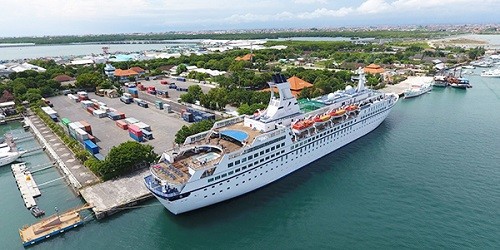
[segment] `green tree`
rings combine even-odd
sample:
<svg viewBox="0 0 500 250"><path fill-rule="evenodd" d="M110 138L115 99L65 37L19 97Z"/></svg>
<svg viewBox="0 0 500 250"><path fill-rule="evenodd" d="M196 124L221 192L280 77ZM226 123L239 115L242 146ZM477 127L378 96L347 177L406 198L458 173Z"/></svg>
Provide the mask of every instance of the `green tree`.
<svg viewBox="0 0 500 250"><path fill-rule="evenodd" d="M28 89L28 90L24 95L22 99L23 99L29 102L30 103L35 103L41 99L42 98L41 91L38 89Z"/></svg>
<svg viewBox="0 0 500 250"><path fill-rule="evenodd" d="M80 75L76 78L76 84L75 82L76 87L84 89L95 89L103 80L102 76L98 73L96 72L92 72L94 73L84 73Z"/></svg>
<svg viewBox="0 0 500 250"><path fill-rule="evenodd" d="M102 178L106 180L128 173L135 169L138 164L145 163L150 164L157 160L158 156L153 150L153 147L150 145L141 144L137 142L133 141L128 141L112 148L106 158L102 165L94 166L94 168L98 168L97 171Z"/></svg>
<svg viewBox="0 0 500 250"><path fill-rule="evenodd" d="M179 144L184 143L185 139L190 136L202 132L206 131L212 128L214 123L214 121L210 120L202 120L202 121L195 123L194 123L189 126L184 125L181 128L175 135L175 139L174 141Z"/></svg>
<svg viewBox="0 0 500 250"><path fill-rule="evenodd" d="M187 71L187 66L184 64L179 64L177 67L176 72L178 76L180 74Z"/></svg>

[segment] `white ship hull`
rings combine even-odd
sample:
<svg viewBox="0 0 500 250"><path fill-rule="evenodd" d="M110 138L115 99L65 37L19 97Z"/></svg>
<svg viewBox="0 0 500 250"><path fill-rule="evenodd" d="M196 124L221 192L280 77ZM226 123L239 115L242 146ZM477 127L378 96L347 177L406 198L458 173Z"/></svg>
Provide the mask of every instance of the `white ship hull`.
<svg viewBox="0 0 500 250"><path fill-rule="evenodd" d="M9 164L15 161L26 152L24 151L20 151L22 152L7 152L3 153L0 157L0 166L8 165Z"/></svg>
<svg viewBox="0 0 500 250"><path fill-rule="evenodd" d="M389 113L394 104L372 116L344 128L345 133L341 134L333 131L318 139L297 149L292 150L290 145L284 148L286 152L278 157L271 159L251 168L245 172L231 178L223 180L219 182L215 182L190 192L189 196L172 201L156 195L155 196L168 210L175 214L179 214L207 206L239 196L257 189L273 182L317 160L351 142L367 134L379 126ZM334 133L338 133L338 136L333 136Z"/></svg>

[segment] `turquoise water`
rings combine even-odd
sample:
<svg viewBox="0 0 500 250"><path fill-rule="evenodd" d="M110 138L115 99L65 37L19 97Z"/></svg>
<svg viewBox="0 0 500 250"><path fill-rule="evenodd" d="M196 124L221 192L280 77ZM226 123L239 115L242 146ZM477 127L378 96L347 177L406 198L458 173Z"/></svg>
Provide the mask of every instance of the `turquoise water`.
<svg viewBox="0 0 500 250"><path fill-rule="evenodd" d="M322 249L326 248L351 249L399 249L403 248L500 249L500 80L471 76L472 90L437 89L421 97L400 101L381 126L368 135L321 159L294 174L257 191L220 204L174 217L155 200L145 203L143 207L127 211L102 221L92 221L81 228L33 247L32 249L178 249L182 248L247 249ZM34 220L22 206L17 189L4 183L14 183L10 171L5 167L0 169L0 183L2 190L2 208L0 212L2 242L6 242L7 249L21 249L17 234L17 227ZM51 201L64 200L79 203L63 186L45 191L40 200ZM41 208L49 209L47 203Z"/></svg>

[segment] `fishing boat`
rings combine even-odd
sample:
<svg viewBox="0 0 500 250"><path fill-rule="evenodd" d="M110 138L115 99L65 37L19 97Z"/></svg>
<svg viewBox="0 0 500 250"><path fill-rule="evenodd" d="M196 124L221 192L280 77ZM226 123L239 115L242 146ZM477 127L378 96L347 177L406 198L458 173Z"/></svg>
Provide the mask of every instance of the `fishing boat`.
<svg viewBox="0 0 500 250"><path fill-rule="evenodd" d="M493 70L484 71L481 73L481 77L496 78L500 78L500 69L495 69Z"/></svg>
<svg viewBox="0 0 500 250"><path fill-rule="evenodd" d="M470 84L469 80L465 78L457 78L457 81L454 82L450 84L451 87L461 89L465 89L473 87Z"/></svg>

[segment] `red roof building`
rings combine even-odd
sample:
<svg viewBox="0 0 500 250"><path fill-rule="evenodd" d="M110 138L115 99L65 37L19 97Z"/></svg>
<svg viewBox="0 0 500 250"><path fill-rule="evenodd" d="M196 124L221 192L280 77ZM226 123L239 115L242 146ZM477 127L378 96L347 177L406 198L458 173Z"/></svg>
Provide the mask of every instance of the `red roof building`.
<svg viewBox="0 0 500 250"><path fill-rule="evenodd" d="M385 72L385 70L380 66L376 64L370 64L364 68L364 72L366 73L373 74L380 74Z"/></svg>
<svg viewBox="0 0 500 250"><path fill-rule="evenodd" d="M65 82L74 80L73 78L67 75L63 74L59 75L53 78L53 80L54 80L61 83L61 82Z"/></svg>
<svg viewBox="0 0 500 250"><path fill-rule="evenodd" d="M139 74L144 74L145 72L145 70L140 67L132 67L128 70L136 71L135 72Z"/></svg>
<svg viewBox="0 0 500 250"><path fill-rule="evenodd" d="M292 93L296 98L304 88L312 87L314 85L310 83L299 78L295 76L292 77L287 79L287 80L290 84L290 89ZM261 91L270 91L270 88L266 88L268 89L264 89ZM276 93L279 91L275 88L273 88L273 91Z"/></svg>

